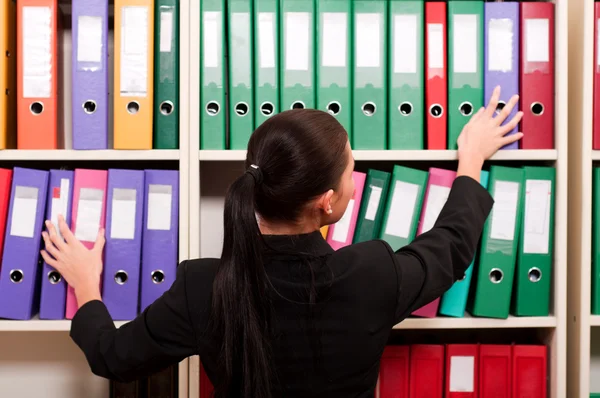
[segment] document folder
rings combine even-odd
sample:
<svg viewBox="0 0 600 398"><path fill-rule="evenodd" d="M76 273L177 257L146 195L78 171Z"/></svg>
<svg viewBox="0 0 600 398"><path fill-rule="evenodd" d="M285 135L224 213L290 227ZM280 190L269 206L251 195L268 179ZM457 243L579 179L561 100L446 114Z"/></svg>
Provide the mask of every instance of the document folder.
<svg viewBox="0 0 600 398"><path fill-rule="evenodd" d="M379 378L379 397L409 398L409 380L410 358L410 346L406 345L389 345L385 347L381 360Z"/></svg>
<svg viewBox="0 0 600 398"><path fill-rule="evenodd" d="M447 70L447 2L425 2L425 22L426 26L425 33L426 40L425 63L426 72L425 95L427 118L427 149L434 150L445 150L447 146L447 128L448 110L447 103L448 89L447 85L448 79Z"/></svg>
<svg viewBox="0 0 600 398"><path fill-rule="evenodd" d="M479 346L476 344L448 344L446 347L446 365L445 392L444 397L449 398L476 398L478 389L479 361Z"/></svg>
<svg viewBox="0 0 600 398"><path fill-rule="evenodd" d="M17 20L16 1L5 0L0 3L0 55L4 55L0 59L0 92L4 93L0 98L0 149L11 149L15 148L16 142L16 112L17 90L17 72L16 68L17 60L16 44L17 36Z"/></svg>
<svg viewBox="0 0 600 398"><path fill-rule="evenodd" d="M591 293L592 297L591 302L591 312L595 315L600 315L600 167L593 167L593 178L592 185L593 189L592 204L592 274Z"/></svg>
<svg viewBox="0 0 600 398"><path fill-rule="evenodd" d="M388 190L391 176L390 173L372 169L370 169L367 174L363 196L357 220L353 243L358 243L376 239L379 237L384 211L385 202L388 194Z"/></svg>
<svg viewBox="0 0 600 398"><path fill-rule="evenodd" d="M442 397L444 386L444 353L445 347L442 345L433 345L417 344L410 347L410 398L433 397Z"/></svg>
<svg viewBox="0 0 600 398"><path fill-rule="evenodd" d="M8 210L11 196L11 191L13 171L12 169L0 168L0 269L1 271L2 256L4 245L5 232L7 223Z"/></svg>
<svg viewBox="0 0 600 398"><path fill-rule="evenodd" d="M520 397L543 398L547 397L547 347L542 345L513 345L512 360L512 397Z"/></svg>
<svg viewBox="0 0 600 398"><path fill-rule="evenodd" d="M366 173L357 172L353 172L352 177L354 181L354 192L342 217L338 222L329 226L327 241L335 251L351 244L353 240L358 214L361 204L366 177Z"/></svg>
<svg viewBox="0 0 600 398"><path fill-rule="evenodd" d="M481 345L479 353L479 398L511 398L512 378L512 347L509 345Z"/></svg>
<svg viewBox="0 0 600 398"><path fill-rule="evenodd" d="M320 230L321 234L325 240L327 238L328 228L329 230L329 225L326 225L320 228Z"/></svg>

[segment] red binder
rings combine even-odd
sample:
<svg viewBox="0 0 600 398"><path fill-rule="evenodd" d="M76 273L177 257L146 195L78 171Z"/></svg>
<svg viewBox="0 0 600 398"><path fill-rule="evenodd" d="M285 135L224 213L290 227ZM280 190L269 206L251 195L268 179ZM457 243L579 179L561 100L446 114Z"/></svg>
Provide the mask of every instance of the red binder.
<svg viewBox="0 0 600 398"><path fill-rule="evenodd" d="M205 371L204 370L204 366L203 368L201 361L200 364L200 378L199 380L200 384L199 389L200 387L200 397L198 398L208 398L212 397L214 392L214 388Z"/></svg>
<svg viewBox="0 0 600 398"><path fill-rule="evenodd" d="M443 393L444 367L444 345L412 345L410 349L410 398L419 398L442 397Z"/></svg>
<svg viewBox="0 0 600 398"><path fill-rule="evenodd" d="M513 345L512 366L512 397L543 398L547 398L547 384L546 380L547 370L547 350L546 346L537 346Z"/></svg>
<svg viewBox="0 0 600 398"><path fill-rule="evenodd" d="M446 346L446 367L445 398L478 398L478 385L479 359L479 347L475 344L450 344Z"/></svg>
<svg viewBox="0 0 600 398"><path fill-rule="evenodd" d="M4 246L5 231L9 204L11 195L12 175L12 169L0 169L0 265L1 265Z"/></svg>
<svg viewBox="0 0 600 398"><path fill-rule="evenodd" d="M600 19L600 2L595 2L594 5L595 9L594 22L594 83L593 91L594 89L593 110L593 144L592 142L593 149L600 149L600 62L598 62L598 47L600 43L598 43L598 22Z"/></svg>
<svg viewBox="0 0 600 398"><path fill-rule="evenodd" d="M481 345L479 353L479 398L511 398L511 371L512 347L509 345Z"/></svg>
<svg viewBox="0 0 600 398"><path fill-rule="evenodd" d="M520 62L521 66L520 85L520 108L524 113L521 122L521 131L525 134L520 141L520 149L554 149L554 4L550 2L520 2L521 46Z"/></svg>
<svg viewBox="0 0 600 398"><path fill-rule="evenodd" d="M426 27L425 32L426 46L425 57L426 78L425 89L427 120L427 149L445 150L447 146L447 45L446 34L447 30L446 19L446 2L425 2L425 21Z"/></svg>
<svg viewBox="0 0 600 398"><path fill-rule="evenodd" d="M410 346L393 346L391 345L386 347L382 356L380 368L379 383L379 398L409 398L409 370L410 350Z"/></svg>

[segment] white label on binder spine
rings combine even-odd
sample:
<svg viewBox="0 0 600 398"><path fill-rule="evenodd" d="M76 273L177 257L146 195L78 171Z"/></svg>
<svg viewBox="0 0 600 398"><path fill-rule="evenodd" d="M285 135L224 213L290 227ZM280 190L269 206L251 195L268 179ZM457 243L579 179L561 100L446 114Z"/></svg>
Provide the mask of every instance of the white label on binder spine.
<svg viewBox="0 0 600 398"><path fill-rule="evenodd" d="M507 181L496 181L494 189L494 202L492 214L490 238L500 240L513 241L514 239L516 221L519 190L519 183Z"/></svg>
<svg viewBox="0 0 600 398"><path fill-rule="evenodd" d="M110 235L111 239L134 239L135 235L136 203L136 189L113 188L113 193L111 213L111 228Z"/></svg>
<svg viewBox="0 0 600 398"><path fill-rule="evenodd" d="M78 19L77 50L77 61L82 62L101 63L102 61L103 42L102 38L103 34L103 18L99 16L79 16Z"/></svg>
<svg viewBox="0 0 600 398"><path fill-rule="evenodd" d="M385 234L400 237L405 239L409 237L411 224L414 215L419 188L418 185L401 181L396 181L393 194L386 227Z"/></svg>
<svg viewBox="0 0 600 398"><path fill-rule="evenodd" d="M68 206L70 183L69 179L62 178L60 182L60 187L51 188L55 190L52 195L51 208L51 221L58 235L62 238L58 224L58 216L60 215L66 220L67 218Z"/></svg>
<svg viewBox="0 0 600 398"><path fill-rule="evenodd" d="M356 67L373 67L377 68L381 66L381 24L382 15L379 13L357 13L355 23L355 33L354 38L356 55L355 53Z"/></svg>
<svg viewBox="0 0 600 398"><path fill-rule="evenodd" d="M523 253L548 254L549 250L550 214L550 205L552 192L550 180L526 180L525 208L524 223L524 232Z"/></svg>
<svg viewBox="0 0 600 398"><path fill-rule="evenodd" d="M81 188L80 190L77 211L77 218L75 224L75 237L81 241L90 242L95 242L99 231L102 212L104 192L102 189L88 188Z"/></svg>
<svg viewBox="0 0 600 398"><path fill-rule="evenodd" d="M454 30L453 39L453 67L455 73L477 73L478 47L477 43L478 37L477 20L478 16L474 14L457 14L453 16L453 26Z"/></svg>
<svg viewBox="0 0 600 398"><path fill-rule="evenodd" d="M428 231L433 227L449 196L450 192L450 187L435 185L431 184L429 188L427 200L425 206L425 213L421 233L424 233Z"/></svg>
<svg viewBox="0 0 600 398"><path fill-rule="evenodd" d="M377 186L371 186L371 191L365 216L366 219L371 221L375 220L382 192L382 188Z"/></svg>
<svg viewBox="0 0 600 398"><path fill-rule="evenodd" d="M417 16L413 14L405 15L394 15L394 73L417 73L417 57Z"/></svg>
<svg viewBox="0 0 600 398"><path fill-rule="evenodd" d="M322 66L329 67L346 67L347 49L348 45L347 40L347 13L341 12L328 12L322 14L323 21L323 31L321 35L323 42L322 53Z"/></svg>
<svg viewBox="0 0 600 398"><path fill-rule="evenodd" d="M515 38L513 32L513 20L506 18L500 19L490 19L488 26L488 49L487 53L488 61L488 71L508 72L512 71L513 59L513 48Z"/></svg>
<svg viewBox="0 0 600 398"><path fill-rule="evenodd" d="M275 27L274 22L275 18L275 14L270 12L261 12L258 16L258 30L259 50L260 68L275 68L275 39L274 35Z"/></svg>
<svg viewBox="0 0 600 398"><path fill-rule="evenodd" d="M11 235L21 237L30 238L34 237L39 190L35 187L23 186L16 185L15 189L12 212L11 223Z"/></svg>
<svg viewBox="0 0 600 398"><path fill-rule="evenodd" d="M450 359L450 381L449 392L474 392L474 386L475 362L473 356L452 356Z"/></svg>
<svg viewBox="0 0 600 398"><path fill-rule="evenodd" d="M160 16L161 20L160 43L160 52L170 53L172 51L173 29L173 25L174 13L171 11L161 11Z"/></svg>
<svg viewBox="0 0 600 398"><path fill-rule="evenodd" d="M147 230L171 230L172 197L172 186L168 185L150 184L148 190Z"/></svg>
<svg viewBox="0 0 600 398"><path fill-rule="evenodd" d="M525 19L525 41L526 57L525 55L526 62L549 62L549 20L546 18Z"/></svg>
<svg viewBox="0 0 600 398"><path fill-rule="evenodd" d="M121 49L120 94L123 96L132 96L143 97L147 96L148 60L148 7L140 6L122 7L121 36Z"/></svg>
<svg viewBox="0 0 600 398"><path fill-rule="evenodd" d="M203 52L202 56L204 61L204 68L215 68L219 67L219 47L221 40L221 12L214 12L204 12L203 23Z"/></svg>
<svg viewBox="0 0 600 398"><path fill-rule="evenodd" d="M308 71L311 47L309 43L310 39L310 15L306 12L285 12L285 70Z"/></svg>
<svg viewBox="0 0 600 398"><path fill-rule="evenodd" d="M442 24L427 24L427 45L428 67L430 69L444 69L444 30Z"/></svg>
<svg viewBox="0 0 600 398"><path fill-rule="evenodd" d="M351 199L349 202L345 212L341 219L335 224L333 231L332 240L343 243L347 241L351 221L355 203L354 199Z"/></svg>
<svg viewBox="0 0 600 398"><path fill-rule="evenodd" d="M229 57L230 63L229 73L230 81L233 86L243 85L249 88L252 84L252 76L250 67L241 67L243 63L252 62L250 54L253 52L251 39L248 33L251 29L250 13L246 12L237 13L231 13L230 23L236 28L231 30L231 34L230 41L233 41L235 47Z"/></svg>
<svg viewBox="0 0 600 398"><path fill-rule="evenodd" d="M32 6L23 7L22 24L22 30L23 44L22 48L23 64L23 98L50 98L52 89L52 19L50 7Z"/></svg>

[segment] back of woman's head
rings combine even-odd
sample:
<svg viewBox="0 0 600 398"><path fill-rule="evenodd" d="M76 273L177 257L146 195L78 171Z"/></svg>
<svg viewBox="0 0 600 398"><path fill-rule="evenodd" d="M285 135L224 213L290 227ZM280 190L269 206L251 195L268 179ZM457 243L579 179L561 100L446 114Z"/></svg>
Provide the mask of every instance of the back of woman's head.
<svg viewBox="0 0 600 398"><path fill-rule="evenodd" d="M271 396L274 380L274 371L272 367L269 334L270 318L269 285L262 259L263 241L256 217L273 222L295 223L310 210L308 206L311 201L331 189L336 190L349 162L347 154L348 135L336 119L325 112L307 109L285 111L268 119L252 135L249 142L246 163L247 171L232 183L225 198L224 221L224 242L220 265L213 283L212 314L213 332L217 338L222 339L219 365L214 383L217 397L237 396L262 398Z"/></svg>

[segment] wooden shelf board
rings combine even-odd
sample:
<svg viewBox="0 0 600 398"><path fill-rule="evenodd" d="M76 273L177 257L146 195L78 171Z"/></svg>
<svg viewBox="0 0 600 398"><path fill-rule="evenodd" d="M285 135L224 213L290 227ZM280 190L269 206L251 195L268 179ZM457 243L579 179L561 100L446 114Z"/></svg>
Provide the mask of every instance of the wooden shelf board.
<svg viewBox="0 0 600 398"><path fill-rule="evenodd" d="M463 318L451 318L447 317L425 318L409 318L394 327L394 329L478 329L501 328L554 328L557 324L557 320L555 316L543 317L515 317L511 316L507 319L476 318L474 317L466 316Z"/></svg>
<svg viewBox="0 0 600 398"><path fill-rule="evenodd" d="M60 160L68 161L75 160L79 161L114 160L122 160L126 161L135 160L179 160L180 154L180 150L74 150L70 149L52 150L14 150L0 150L0 161L4 160L43 161L62 161Z"/></svg>
<svg viewBox="0 0 600 398"><path fill-rule="evenodd" d="M66 331L70 331L71 324L71 320L40 320L37 316L30 320L0 320L0 332L43 332ZM127 322L126 321L116 321L115 324L118 328Z"/></svg>

